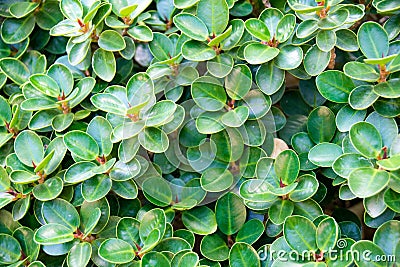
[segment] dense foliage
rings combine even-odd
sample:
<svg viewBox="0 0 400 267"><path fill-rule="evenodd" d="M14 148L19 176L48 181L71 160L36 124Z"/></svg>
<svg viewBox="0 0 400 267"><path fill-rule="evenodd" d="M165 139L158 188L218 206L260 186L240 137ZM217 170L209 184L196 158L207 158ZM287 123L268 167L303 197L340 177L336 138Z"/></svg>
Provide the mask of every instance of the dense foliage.
<svg viewBox="0 0 400 267"><path fill-rule="evenodd" d="M400 1L394 0L287 0L0 0L0 266L66 266L70 267L99 266L187 267L202 266L260 267L265 266L345 267L350 266L400 266L400 127Z"/></svg>

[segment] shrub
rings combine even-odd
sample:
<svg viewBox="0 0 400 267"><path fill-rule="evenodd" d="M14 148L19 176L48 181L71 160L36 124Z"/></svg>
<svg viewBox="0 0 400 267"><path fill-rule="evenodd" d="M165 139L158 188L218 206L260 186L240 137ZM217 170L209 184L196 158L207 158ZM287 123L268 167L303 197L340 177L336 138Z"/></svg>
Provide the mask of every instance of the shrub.
<svg viewBox="0 0 400 267"><path fill-rule="evenodd" d="M393 0L330 0L318 2L311 0L59 0L2 0L0 4L0 266L100 266L186 267L201 266L259 267L264 266L340 266L400 266L400 139L399 130L400 98L400 2Z"/></svg>

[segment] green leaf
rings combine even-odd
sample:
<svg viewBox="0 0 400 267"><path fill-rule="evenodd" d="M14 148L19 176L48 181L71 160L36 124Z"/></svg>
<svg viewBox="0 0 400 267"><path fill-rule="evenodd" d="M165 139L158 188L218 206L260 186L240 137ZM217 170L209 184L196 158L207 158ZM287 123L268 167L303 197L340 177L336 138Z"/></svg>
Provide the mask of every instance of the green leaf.
<svg viewBox="0 0 400 267"><path fill-rule="evenodd" d="M318 46L314 44L306 53L304 59L304 67L306 71L309 75L314 76L318 75L324 71L328 65L330 60L330 54L331 53L320 50Z"/></svg>
<svg viewBox="0 0 400 267"><path fill-rule="evenodd" d="M166 219L164 211L158 208L149 211L145 213L141 220L141 222L139 230L140 239L141 239L143 243L149 236L152 232L153 230L158 229L161 233L161 235L164 235L165 231L166 223Z"/></svg>
<svg viewBox="0 0 400 267"><path fill-rule="evenodd" d="M233 177L232 173L228 170L223 168L208 168L207 170L202 173L201 180L201 187L205 190L209 192L221 192L229 188L233 183Z"/></svg>
<svg viewBox="0 0 400 267"><path fill-rule="evenodd" d="M92 171L96 165L97 164L90 162L77 162L69 167L65 173L64 177L64 181L70 183L76 183L81 182L90 178L94 176L96 174Z"/></svg>
<svg viewBox="0 0 400 267"><path fill-rule="evenodd" d="M217 223L218 227L224 234L229 235L233 234L239 231L245 222L246 218L246 209L240 198L235 194L231 192L228 192L217 200L215 210Z"/></svg>
<svg viewBox="0 0 400 267"><path fill-rule="evenodd" d="M61 0L60 3L60 9L64 16L68 18L68 19L72 21L76 21L77 19L81 19L83 15L83 8L81 2L77 0Z"/></svg>
<svg viewBox="0 0 400 267"><path fill-rule="evenodd" d="M342 154L342 148L338 145L331 143L319 143L310 150L308 156L309 160L314 164L321 167L332 167L333 162Z"/></svg>
<svg viewBox="0 0 400 267"><path fill-rule="evenodd" d="M171 262L171 266L178 267L194 267L198 266L199 260L199 256L194 252L185 252L181 251L182 255L181 257L179 254L175 256L174 257Z"/></svg>
<svg viewBox="0 0 400 267"><path fill-rule="evenodd" d="M355 62L349 62L345 64L344 69L344 73L348 76L354 79L359 80L370 82L376 82L380 77L379 73L377 72L373 66L363 63L353 61Z"/></svg>
<svg viewBox="0 0 400 267"><path fill-rule="evenodd" d="M296 180L299 173L300 167L300 162L298 157L296 153L292 150L284 150L277 156L274 165L275 172L279 180L285 185L290 185ZM275 224L279 224L281 223L277 223Z"/></svg>
<svg viewBox="0 0 400 267"><path fill-rule="evenodd" d="M212 210L205 206L200 206L184 212L182 214L182 221L186 228L192 232L196 234L203 235L208 235L214 233L217 229L217 224L215 215Z"/></svg>
<svg viewBox="0 0 400 267"><path fill-rule="evenodd" d="M91 202L98 200L104 197L108 194L111 189L112 185L111 179L107 175L103 174L98 174L91 178L86 180L82 183L81 189L81 193L83 197L86 201Z"/></svg>
<svg viewBox="0 0 400 267"><path fill-rule="evenodd" d="M299 253L302 253L302 251L317 251L316 236L316 228L312 222L308 219L302 216L296 215L287 218L285 222L283 227L283 231L284 237L287 243L291 248Z"/></svg>
<svg viewBox="0 0 400 267"><path fill-rule="evenodd" d="M394 255L396 251L396 246L398 246L398 242L400 233L400 225L399 221L395 220L391 220L391 221L386 222L379 227L374 234L373 243L377 245L384 251L386 255Z"/></svg>
<svg viewBox="0 0 400 267"><path fill-rule="evenodd" d="M232 110L231 110L224 114L221 118L221 122L225 125L229 127L239 127L245 123L249 116L249 108L246 106L240 106Z"/></svg>
<svg viewBox="0 0 400 267"><path fill-rule="evenodd" d="M239 231L237 234L236 238L236 242L243 242L248 244L251 245L259 239L264 231L264 224L258 219L249 219L243 226Z"/></svg>
<svg viewBox="0 0 400 267"><path fill-rule="evenodd" d="M109 82L114 78L116 71L116 63L115 58L112 52L99 48L93 53L92 62L93 71L103 80Z"/></svg>
<svg viewBox="0 0 400 267"><path fill-rule="evenodd" d="M316 82L318 90L322 96L329 100L333 102L340 103L346 103L349 96L349 94L354 87L353 81L342 72L338 71L325 71L317 77Z"/></svg>
<svg viewBox="0 0 400 267"><path fill-rule="evenodd" d="M319 31L316 37L316 43L318 47L321 51L328 52L329 52L333 49L336 44L337 38L335 32L331 30L322 30L320 31Z"/></svg>
<svg viewBox="0 0 400 267"><path fill-rule="evenodd" d="M135 258L135 252L133 248L130 244L123 240L114 238L110 238L103 242L100 246L98 252L99 256L106 261L110 263L119 264L127 263L131 261Z"/></svg>
<svg viewBox="0 0 400 267"><path fill-rule="evenodd" d="M382 168L386 170L396 170L400 168L400 155L393 155L395 156L391 156L390 158L377 161L377 164Z"/></svg>
<svg viewBox="0 0 400 267"><path fill-rule="evenodd" d="M80 225L80 220L79 215L74 206L70 203L63 199L57 199L52 200L44 202L42 206L42 214L43 218L46 223L54 223L62 225L66 227L70 228L71 231L75 231Z"/></svg>
<svg viewBox="0 0 400 267"><path fill-rule="evenodd" d="M148 253L143 256L142 261L140 266L145 267L150 267L154 265L156 265L162 267L166 267L170 266L170 263L167 257L161 253L152 251Z"/></svg>
<svg viewBox="0 0 400 267"><path fill-rule="evenodd" d="M320 222L317 227L316 237L316 241L318 248L322 251L331 251L336 246L338 238L339 238L339 226L333 218L329 217Z"/></svg>
<svg viewBox="0 0 400 267"><path fill-rule="evenodd" d="M328 108L324 106L320 106L313 110L309 115L307 123L307 127L310 138L316 143L328 142L332 139L334 135L336 130L335 117L334 113Z"/></svg>
<svg viewBox="0 0 400 267"><path fill-rule="evenodd" d="M154 33L152 42L150 42L149 47L150 50L154 57L161 61L170 60L174 55L174 49L172 41L165 35L163 34L158 33Z"/></svg>
<svg viewBox="0 0 400 267"><path fill-rule="evenodd" d="M92 251L92 247L90 243L86 242L82 243L78 243L73 246L69 252L67 256L67 264L69 267L78 266L86 266L88 263L90 259Z"/></svg>
<svg viewBox="0 0 400 267"><path fill-rule="evenodd" d="M361 240L352 245L351 250L353 253L357 253L361 256L354 259L354 260L358 267L364 267L374 266L378 267L383 267L387 266L387 263L383 261L376 261L376 259L383 256L384 255L384 251L379 247L375 244L368 240ZM369 251L366 254L365 251Z"/></svg>
<svg viewBox="0 0 400 267"><path fill-rule="evenodd" d="M396 212L399 212L400 210L400 193L397 192L391 189L388 189L384 194L384 201L387 206L392 210ZM15 204L14 205L15 207Z"/></svg>
<svg viewBox="0 0 400 267"><path fill-rule="evenodd" d="M352 109L349 105L344 105L338 112L336 116L336 123L337 127L341 132L345 132L349 131L352 125L356 123L364 120L367 112L364 110L356 110Z"/></svg>
<svg viewBox="0 0 400 267"><path fill-rule="evenodd" d="M99 155L102 155L107 156L110 154L113 147L110 137L111 136L112 128L111 124L104 118L100 116L97 116L92 119L87 128L87 133L95 140L99 147Z"/></svg>
<svg viewBox="0 0 400 267"><path fill-rule="evenodd" d="M128 34L133 38L140 41L145 42L149 42L153 40L153 33L149 27L145 25L138 25L128 30Z"/></svg>
<svg viewBox="0 0 400 267"><path fill-rule="evenodd" d="M124 50L126 46L126 44L123 37L117 32L113 30L105 30L107 31L103 31L99 37L98 42L99 47L105 50L106 51L110 51L112 52Z"/></svg>
<svg viewBox="0 0 400 267"><path fill-rule="evenodd" d="M247 45L245 49L244 50L244 56L247 62L254 65L258 64L262 64L266 62L270 61L276 57L279 53L279 49L278 48L270 47L270 46L259 43L252 43L248 45Z"/></svg>
<svg viewBox="0 0 400 267"><path fill-rule="evenodd" d="M28 184L36 181L40 179L41 178L37 175L23 170L17 170L12 172L11 171L10 178L11 182L18 184Z"/></svg>
<svg viewBox="0 0 400 267"><path fill-rule="evenodd" d="M340 29L335 32L337 38L336 43L336 47L344 51L350 51L348 52L356 51L359 49L357 39L357 35L352 31L348 29Z"/></svg>
<svg viewBox="0 0 400 267"><path fill-rule="evenodd" d="M216 55L216 53L214 49L210 47L206 44L205 43L194 40L190 40L186 42L185 42L182 47L182 53L183 57L189 60L194 61L205 61L213 59Z"/></svg>
<svg viewBox="0 0 400 267"><path fill-rule="evenodd" d="M289 45L287 45L281 48L280 47L280 52L274 61L275 65L279 67L279 69L285 70L289 70L297 68L301 64L303 57L303 51L300 47Z"/></svg>
<svg viewBox="0 0 400 267"><path fill-rule="evenodd" d="M365 198L370 197L378 193L384 189L388 185L390 176L388 172L382 170L374 169L370 167L364 167L353 170L349 175L348 182L350 189L357 197L361 198Z"/></svg>
<svg viewBox="0 0 400 267"><path fill-rule="evenodd" d="M197 17L204 22L208 29L209 34L212 35L214 34L217 35L223 32L226 28L228 24L229 20L229 9L226 0L200 0L197 5Z"/></svg>
<svg viewBox="0 0 400 267"><path fill-rule="evenodd" d="M348 178L350 173L354 170L359 168L366 167L372 167L372 163L369 160L357 153L347 153L340 156L336 159L332 165L333 171L337 174L341 176L341 177Z"/></svg>
<svg viewBox="0 0 400 267"><path fill-rule="evenodd" d="M17 200L14 204L12 210L12 214L14 222L15 221L17 221L21 219L25 216L28 211L30 204L30 198L28 197L24 198L22 198Z"/></svg>
<svg viewBox="0 0 400 267"><path fill-rule="evenodd" d="M25 130L19 134L15 140L14 145L14 149L17 156L20 161L24 164L28 166L32 167L41 162L44 156L44 149L43 144L39 136L34 132L29 130Z"/></svg>
<svg viewBox="0 0 400 267"><path fill-rule="evenodd" d="M55 131L59 132L63 131L69 127L73 122L74 118L74 114L72 113L68 113L66 114L60 114L54 117L52 121L52 126Z"/></svg>
<svg viewBox="0 0 400 267"><path fill-rule="evenodd" d="M33 196L37 199L41 201L48 201L54 199L61 194L61 193L63 189L63 182L61 178L57 177L52 177L50 178L45 180L45 182L41 184L36 185L32 190Z"/></svg>
<svg viewBox="0 0 400 267"><path fill-rule="evenodd" d="M268 95L271 95L277 92L281 87L285 80L285 72L281 69L276 66L273 62L267 62L269 63L262 64L258 70L257 71L255 77L256 82L261 91Z"/></svg>
<svg viewBox="0 0 400 267"><path fill-rule="evenodd" d="M290 8L297 12L302 13L307 13L320 10L325 7L323 5L319 6L315 1L311 0L289 0L287 4L291 7Z"/></svg>
<svg viewBox="0 0 400 267"><path fill-rule="evenodd" d="M169 140L167 135L166 135L164 131L163 131L158 128L152 127L148 127L139 133L139 141L142 146L146 149L154 153L160 153L165 152L168 148L169 144Z"/></svg>
<svg viewBox="0 0 400 267"><path fill-rule="evenodd" d="M232 99L239 100L243 98L247 94L250 89L252 85L252 74L250 68L246 65L240 64L235 66L232 70L225 78L225 86L228 96Z"/></svg>
<svg viewBox="0 0 400 267"><path fill-rule="evenodd" d="M332 12L329 12L327 16L319 20L318 23L319 28L325 30L329 30L337 28L343 25L347 20L349 16L349 12L347 9L343 8Z"/></svg>
<svg viewBox="0 0 400 267"><path fill-rule="evenodd" d="M101 110L114 114L124 116L127 114L127 109L124 103L119 99L113 95L112 94L104 93L100 93L91 97L91 101L94 106Z"/></svg>
<svg viewBox="0 0 400 267"><path fill-rule="evenodd" d="M117 237L129 243L132 247L136 247L137 246L135 245L140 243L139 230L140 222L137 220L133 218L127 217L121 219L118 223L117 228Z"/></svg>
<svg viewBox="0 0 400 267"><path fill-rule="evenodd" d="M181 13L175 16L174 16L173 20L176 27L183 33L191 38L195 40L201 41L205 41L207 39L208 35L208 31L207 27L202 20L201 20L197 17L189 13Z"/></svg>
<svg viewBox="0 0 400 267"><path fill-rule="evenodd" d="M380 83L376 85L375 85L373 89L376 94L382 97L387 98L399 98L400 96L400 78L395 78L385 82Z"/></svg>
<svg viewBox="0 0 400 267"><path fill-rule="evenodd" d="M292 14L285 14L280 20L277 26L276 35L276 39L279 43L283 43L287 41L292 34L295 28L296 24L296 16Z"/></svg>
<svg viewBox="0 0 400 267"><path fill-rule="evenodd" d="M212 111L218 111L224 107L227 99L224 89L218 80L214 78L206 76L204 76L197 79L192 83L191 88L191 92L193 99L197 105L205 110Z"/></svg>
<svg viewBox="0 0 400 267"><path fill-rule="evenodd" d="M278 200L274 202L270 208L268 210L268 214L269 218L274 224L278 225L282 224L285 220L287 218L292 215L294 208L293 202L292 202L288 200L284 200L278 199Z"/></svg>
<svg viewBox="0 0 400 267"><path fill-rule="evenodd" d="M376 158L380 154L382 147L382 138L380 134L376 128L371 124L367 122L358 122L352 126L349 132L350 140L355 149L361 153L364 156L368 158Z"/></svg>
<svg viewBox="0 0 400 267"><path fill-rule="evenodd" d="M64 94L64 95L68 96L71 92L73 88L74 84L73 76L71 72L65 65L59 64L54 64L50 66L50 67L47 71L47 75L51 78L56 82L58 86Z"/></svg>
<svg viewBox="0 0 400 267"><path fill-rule="evenodd" d="M20 85L26 82L30 76L30 72L26 65L20 61L16 59L12 58L2 58L0 61L0 68L3 73L10 79L17 84Z"/></svg>
<svg viewBox="0 0 400 267"><path fill-rule="evenodd" d="M2 24L1 31L1 36L3 41L8 44L14 44L19 43L25 40L32 32L34 28L35 24L35 17L32 13L31 15L25 17L21 19L11 18L6 18Z"/></svg>
<svg viewBox="0 0 400 267"><path fill-rule="evenodd" d="M188 8L196 4L199 0L174 0L173 3L175 7L179 9L183 9Z"/></svg>
<svg viewBox="0 0 400 267"><path fill-rule="evenodd" d="M306 200L310 198L317 193L318 188L319 184L317 180L314 176L308 174L304 174L298 178L298 183L295 189L290 193L289 194L289 199L295 202L300 202Z"/></svg>
<svg viewBox="0 0 400 267"><path fill-rule="evenodd" d="M172 201L172 193L170 185L167 181L162 178L157 176L153 176L145 180L142 185L143 192L147 199L156 205L164 207L170 205Z"/></svg>
<svg viewBox="0 0 400 267"><path fill-rule="evenodd" d="M218 78L224 78L232 71L234 62L232 57L228 54L223 54L217 55L216 57L208 61L207 62L207 70L214 76Z"/></svg>
<svg viewBox="0 0 400 267"><path fill-rule="evenodd" d="M88 55L90 55L89 53L90 43L91 45L90 39L86 39L84 42L73 44L70 49L68 56L68 61L74 66L84 62Z"/></svg>
<svg viewBox="0 0 400 267"><path fill-rule="evenodd" d="M351 107L357 110L362 110L367 108L373 104L379 97L379 96L374 93L373 86L371 85L360 85L352 90L349 96L349 103Z"/></svg>
<svg viewBox="0 0 400 267"><path fill-rule="evenodd" d="M39 3L31 2L22 2L18 3L18 2L13 4L9 7L9 11L12 16L16 18L22 18L26 16L35 10L39 5Z"/></svg>
<svg viewBox="0 0 400 267"><path fill-rule="evenodd" d="M207 235L202 238L200 245L200 250L203 256L210 260L215 261L223 261L229 258L229 249L227 245L223 239L217 234L210 234L212 235Z"/></svg>
<svg viewBox="0 0 400 267"><path fill-rule="evenodd" d="M1 233L0 236L0 248L2 252L0 256L0 262L4 264L10 264L14 263L20 259L21 255L21 247L18 241L18 240L11 236L10 235Z"/></svg>
<svg viewBox="0 0 400 267"><path fill-rule="evenodd" d="M258 39L262 41L270 41L271 37L271 35L268 28L266 24L260 20L255 18L250 18L252 19L248 19L245 23L245 27L248 32L253 36Z"/></svg>
<svg viewBox="0 0 400 267"><path fill-rule="evenodd" d="M240 242L238 242L233 245L229 254L229 266L234 267L260 267L260 261L257 253L253 247L246 243Z"/></svg>
<svg viewBox="0 0 400 267"><path fill-rule="evenodd" d="M318 22L317 20L309 19L310 20L305 20L301 22L298 26L296 30L296 36L299 38L306 38L313 34L318 28Z"/></svg>
<svg viewBox="0 0 400 267"><path fill-rule="evenodd" d="M368 58L381 58L387 56L389 48L389 43L388 36L386 32L382 26L375 22L364 22L360 27L357 34L357 38L359 46L363 54ZM375 41L379 39L379 42Z"/></svg>
<svg viewBox="0 0 400 267"><path fill-rule="evenodd" d="M76 130L66 133L63 138L64 143L69 150L76 155L81 158L90 161L95 159L99 154L99 148L95 140L91 136L84 132Z"/></svg>
<svg viewBox="0 0 400 267"><path fill-rule="evenodd" d="M62 244L73 240L74 239L73 230L63 225L54 223L50 223L42 226L35 232L34 239L35 242L42 245L51 245Z"/></svg>
<svg viewBox="0 0 400 267"><path fill-rule="evenodd" d="M169 100L163 100L158 102L144 115L144 119L146 119L146 127L157 127L162 125L166 123L171 117L174 113L177 107L177 105L173 102Z"/></svg>

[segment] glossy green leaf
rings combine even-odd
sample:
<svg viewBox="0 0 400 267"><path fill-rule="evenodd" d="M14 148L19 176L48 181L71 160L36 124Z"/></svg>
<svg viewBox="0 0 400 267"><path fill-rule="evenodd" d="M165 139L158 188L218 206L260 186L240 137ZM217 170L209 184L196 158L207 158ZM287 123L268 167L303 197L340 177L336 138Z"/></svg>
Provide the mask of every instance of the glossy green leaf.
<svg viewBox="0 0 400 267"><path fill-rule="evenodd" d="M257 266L261 266L260 263L258 255L254 248L248 244L240 242L238 242L233 245L229 254L229 266L234 267L244 267L244 266L248 267L252 266L256 267Z"/></svg>
<svg viewBox="0 0 400 267"><path fill-rule="evenodd" d="M389 45L388 36L386 32L382 26L375 22L366 22L361 25L358 31L357 35L358 43L363 54L368 58L378 58L385 57L388 53ZM375 40L381 40L378 42Z"/></svg>
<svg viewBox="0 0 400 267"><path fill-rule="evenodd" d="M236 194L229 192L218 199L215 210L216 217L218 228L224 233L228 235L233 234L239 231L239 230L245 222L246 214L246 209L240 198Z"/></svg>
<svg viewBox="0 0 400 267"><path fill-rule="evenodd" d="M125 241L118 239L114 238L110 238L103 242L100 246L98 252L99 256L106 261L110 263L119 264L121 264L129 262L133 260L135 256L135 252L131 245Z"/></svg>
<svg viewBox="0 0 400 267"><path fill-rule="evenodd" d="M207 27L202 20L201 20L197 17L189 13L181 13L173 17L174 23L179 30L191 38L195 40L201 41L205 41L207 39L208 35L208 31Z"/></svg>
<svg viewBox="0 0 400 267"><path fill-rule="evenodd" d="M214 212L206 206L200 206L182 213L182 221L186 228L196 234L203 235L208 235L214 233L217 229L217 224Z"/></svg>
<svg viewBox="0 0 400 267"><path fill-rule="evenodd" d="M389 181L389 175L386 171L374 169L370 167L364 167L353 170L349 175L348 182L351 191L358 197L363 198L370 197L378 193L386 187Z"/></svg>
<svg viewBox="0 0 400 267"><path fill-rule="evenodd" d="M292 150L284 150L277 156L274 165L275 172L279 180L285 185L289 185L293 183L297 178L300 168L300 164L299 159L296 153ZM276 223L279 224L281 223Z"/></svg>
<svg viewBox="0 0 400 267"><path fill-rule="evenodd" d="M200 0L197 5L197 17L204 22L208 29L209 35L217 35L223 32L227 26L229 21L229 11L228 6L225 0Z"/></svg>
<svg viewBox="0 0 400 267"><path fill-rule="evenodd" d="M332 111L328 108L324 106L320 106L312 111L309 116L307 123L307 127L310 138L316 143L329 142L333 137L335 133L336 128L335 121L335 116Z"/></svg>
<svg viewBox="0 0 400 267"><path fill-rule="evenodd" d="M64 135L63 139L66 146L71 152L83 159L90 160L94 160L99 154L99 148L95 140L91 136L86 133L80 131L74 130L76 131L71 131Z"/></svg>
<svg viewBox="0 0 400 267"><path fill-rule="evenodd" d="M373 158L377 157L380 153L382 148L382 138L380 134L375 127L371 124L367 122L358 122L351 127L350 132L350 140L354 147L358 151L363 155L368 158Z"/></svg>
<svg viewBox="0 0 400 267"><path fill-rule="evenodd" d="M19 160L26 165L32 167L41 162L44 156L44 151L43 144L39 136L35 132L27 130L20 133L15 140L14 147L15 152Z"/></svg>
<svg viewBox="0 0 400 267"><path fill-rule="evenodd" d="M35 242L42 245L52 245L65 243L73 240L74 239L73 232L71 229L63 225L58 224L54 223L50 223L42 226L35 232L34 239Z"/></svg>
<svg viewBox="0 0 400 267"><path fill-rule="evenodd" d="M112 52L99 48L94 53L92 59L92 64L94 72L102 79L109 82L114 78L116 71L116 63L115 58Z"/></svg>
<svg viewBox="0 0 400 267"><path fill-rule="evenodd" d="M304 59L304 65L305 71L309 74L313 76L315 76L321 73L325 70L329 63L330 59L330 54L331 53L320 50L318 46L316 45L312 47L306 52Z"/></svg>
<svg viewBox="0 0 400 267"><path fill-rule="evenodd" d="M110 52L120 51L124 49L125 49L126 45L123 37L117 32L113 30L106 30L101 33L98 40L98 45L103 49L106 51L112 51Z"/></svg>
<svg viewBox="0 0 400 267"><path fill-rule="evenodd" d="M204 61L213 59L216 55L216 51L204 43L195 40L191 40L186 42L185 42L182 47L182 53L183 57L189 60L196 61Z"/></svg>
<svg viewBox="0 0 400 267"><path fill-rule="evenodd" d="M254 65L258 64L262 64L266 62L270 61L276 57L279 53L279 49L266 45L259 43L252 43L248 45L247 45L244 51L244 55L247 62Z"/></svg>

